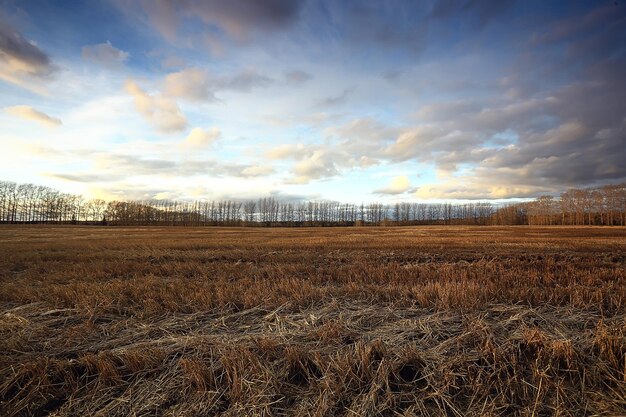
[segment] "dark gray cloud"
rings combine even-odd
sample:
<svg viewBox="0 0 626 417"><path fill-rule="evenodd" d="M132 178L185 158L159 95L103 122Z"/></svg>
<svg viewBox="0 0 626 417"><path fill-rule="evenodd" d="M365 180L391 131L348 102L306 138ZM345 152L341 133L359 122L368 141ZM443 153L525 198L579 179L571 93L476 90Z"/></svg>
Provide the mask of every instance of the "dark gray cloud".
<svg viewBox="0 0 626 417"><path fill-rule="evenodd" d="M479 97L453 99L424 105L415 112L416 123L399 126L388 125L372 119L364 119L327 129L337 161L348 160L346 155L357 156L393 163L411 161L433 164L440 170L456 175L434 187L437 198L499 198L536 196L548 192L558 192L569 187L591 186L626 181L626 100L626 80L622 75L626 67L626 58L617 53L618 48L592 65L576 69L576 76L566 83L530 95L512 96L504 93L525 75L512 73L509 81L500 83L494 93ZM348 167L344 163L335 167Z"/></svg>
<svg viewBox="0 0 626 417"><path fill-rule="evenodd" d="M192 13L196 13L205 21L224 26L228 29L236 31L246 31L252 28L260 28L268 30L274 30L291 23L297 18L304 1L300 0L265 0L261 2L256 0L231 0L227 1L215 0L202 0L198 1L188 1L189 9Z"/></svg>
<svg viewBox="0 0 626 417"><path fill-rule="evenodd" d="M0 78L28 88L28 81L37 78L44 78L51 74L55 68L52 63L50 57L33 42L28 40L20 33L9 25L0 14Z"/></svg>
<svg viewBox="0 0 626 417"><path fill-rule="evenodd" d="M438 168L454 172L461 165L469 165L472 175L467 181L477 189L481 187L509 187L510 193L505 196L535 195L542 192L560 190L572 186L595 185L610 182L620 182L626 179L626 113L626 104L622 98L626 92L623 80L611 72L626 63L611 62L610 68L595 68L603 74L600 78L577 82L545 93L543 97L514 101L503 100L483 108L470 102L453 102L429 106L419 112L425 123L406 130L390 145L379 153L375 152L370 156L398 161L413 160L435 163ZM495 141L494 134L502 135Z"/></svg>
<svg viewBox="0 0 626 417"><path fill-rule="evenodd" d="M15 65L22 64L24 70L34 75L47 75L51 69L51 63L49 57L34 43L24 38L19 32L2 22L0 26L0 55L3 61L16 61Z"/></svg>
<svg viewBox="0 0 626 417"><path fill-rule="evenodd" d="M227 1L215 0L161 0L157 1L147 0L118 0L117 3L122 10L129 14L131 10L139 10L145 14L150 23L168 39L173 40L179 32L184 32L184 21L199 21L207 25L206 33L210 35L215 34L216 29L238 40L248 40L251 34L257 31L275 31L285 27L297 20L304 1L300 0L231 0Z"/></svg>

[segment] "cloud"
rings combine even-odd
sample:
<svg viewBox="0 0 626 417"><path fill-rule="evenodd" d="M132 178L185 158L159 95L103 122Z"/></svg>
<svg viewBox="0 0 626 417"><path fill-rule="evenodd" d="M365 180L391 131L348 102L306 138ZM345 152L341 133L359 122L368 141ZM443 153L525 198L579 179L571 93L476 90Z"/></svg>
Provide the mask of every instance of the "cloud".
<svg viewBox="0 0 626 417"><path fill-rule="evenodd" d="M166 0L156 2L144 0L118 1L119 6L126 11L137 6L146 14L151 24L168 40L174 40L185 21L196 23L203 23L205 27L205 34L212 34L222 32L239 41L249 41L254 32L272 32L288 26L296 20L305 0L268 0L261 2L254 0L188 0L181 2Z"/></svg>
<svg viewBox="0 0 626 417"><path fill-rule="evenodd" d="M439 129L429 125L423 125L408 129L402 132L393 143L386 147L382 152L384 156L394 161L403 161L419 157L422 159L429 159L433 146L433 142L439 137L443 136Z"/></svg>
<svg viewBox="0 0 626 417"><path fill-rule="evenodd" d="M336 145L352 155L363 154L374 154L397 136L402 130L394 126L390 126L375 119L370 117L364 117L350 120L342 125L330 127L323 130L325 135L330 138L337 138L340 142Z"/></svg>
<svg viewBox="0 0 626 417"><path fill-rule="evenodd" d="M200 149L208 147L221 137L221 132L219 128L214 127L207 130L200 128L194 128L190 133L184 140L183 146L196 149Z"/></svg>
<svg viewBox="0 0 626 417"><path fill-rule="evenodd" d="M295 162L291 171L291 177L286 180L286 184L304 184L314 180L329 178L341 175L341 169L367 168L378 164L379 160L365 155L358 156L351 152L345 144L340 144L336 146L330 145L304 144L283 144L270 149L264 154L265 158L272 160L294 160Z"/></svg>
<svg viewBox="0 0 626 417"><path fill-rule="evenodd" d="M265 156L269 159L274 160L286 159L291 158L296 158L298 159L304 157L308 152L312 152L310 147L308 147L302 144L283 144L270 149L265 152Z"/></svg>
<svg viewBox="0 0 626 417"><path fill-rule="evenodd" d="M167 133L183 131L187 126L187 120L180 110L175 101L160 96L154 97L142 90L136 83L131 80L127 80L125 84L125 89L134 99L135 106L137 110L144 118L155 126L157 130Z"/></svg>
<svg viewBox="0 0 626 417"><path fill-rule="evenodd" d="M402 194L408 191L411 187L410 182L407 176L397 176L392 179L390 184L383 188L374 191L375 194L388 195L395 195Z"/></svg>
<svg viewBox="0 0 626 417"><path fill-rule="evenodd" d="M329 153L321 149L315 151L309 156L300 161L294 166L292 179L288 180L288 183L299 184L304 184L310 182L311 180L332 177L339 174L332 157Z"/></svg>
<svg viewBox="0 0 626 417"><path fill-rule="evenodd" d="M0 17L0 78L36 92L42 93L42 89L37 85L32 83L47 78L55 69L48 55L39 48L33 41L29 41L5 22Z"/></svg>
<svg viewBox="0 0 626 417"><path fill-rule="evenodd" d="M265 153L265 157L271 160L292 159L297 161L294 165L291 173L292 177L287 179L285 183L292 184L304 184L316 179L321 179L335 176L340 174L335 162L336 159L342 159L338 155L322 146L316 145L294 144L284 144L275 147L269 150ZM345 154L343 159L350 159Z"/></svg>
<svg viewBox="0 0 626 417"><path fill-rule="evenodd" d="M354 90L353 88L344 89L343 92L335 96L331 96L324 98L319 101L318 105L323 107L339 105L345 103Z"/></svg>
<svg viewBox="0 0 626 417"><path fill-rule="evenodd" d="M136 155L120 154L98 153L94 161L94 166L98 171L105 170L108 172L125 173L129 176L136 175L150 175L172 173L176 171L179 167L178 162L174 160L149 157L144 157Z"/></svg>
<svg viewBox="0 0 626 417"><path fill-rule="evenodd" d="M190 68L177 72L168 74L165 78L164 85L164 94L174 97L182 98L193 101L215 100L214 87L206 72L197 68Z"/></svg>
<svg viewBox="0 0 626 417"><path fill-rule="evenodd" d="M62 124L62 120L50 116L29 106L20 105L18 106L6 107L4 110L9 114L27 120L36 122L44 126L49 127L57 127Z"/></svg>
<svg viewBox="0 0 626 417"><path fill-rule="evenodd" d="M325 149L332 149L331 158L336 169L357 166L350 164L363 159L391 163L410 161L429 164L451 179L429 185L416 195L420 198L496 198L531 197L548 192L556 192L569 187L592 186L624 181L626 177L626 166L620 161L626 159L623 141L626 136L626 103L619 98L626 93L626 83L616 70L626 64L624 57L615 57L594 66L591 73L579 80L530 96L487 95L473 100L456 99L424 105L415 114L419 122L393 127L368 118L357 119L324 130L329 142ZM502 87L508 89L515 86L513 75ZM273 149L275 157L289 148ZM376 191L393 191L390 187Z"/></svg>
<svg viewBox="0 0 626 417"><path fill-rule="evenodd" d="M240 173L242 177L254 177L265 176L273 173L276 171L270 166L258 166L253 165L243 168Z"/></svg>
<svg viewBox="0 0 626 417"><path fill-rule="evenodd" d="M291 70L293 71L286 72L284 76L285 76L285 80L289 83L296 84L301 84L313 79L312 75L304 71L300 70Z"/></svg>
<svg viewBox="0 0 626 417"><path fill-rule="evenodd" d="M166 180L188 178L202 176L209 176L213 178L261 178L275 173L273 166L257 162L243 163L219 160L214 158L208 159L200 158L196 155L175 152L176 146L169 146L167 155L161 155L165 148L155 153L138 145L140 151L136 153L105 152L96 150L78 149L68 150L57 156L63 161L80 160L82 164L87 163L91 165L90 169L80 172L49 172L44 175L74 182L84 183L99 182L108 182L135 179L140 176L145 180L151 179L160 183ZM46 148L40 151L46 155L55 151L50 149Z"/></svg>
<svg viewBox="0 0 626 417"><path fill-rule="evenodd" d="M325 135L328 143L322 144L312 144L292 143L282 144L269 149L264 154L265 158L272 160L296 160L291 173L292 177L285 182L292 184L303 184L314 180L328 178L340 175L342 170L349 170L357 168L365 169L380 163L380 158L388 159L381 154L384 143L388 142L399 129L390 127L371 118L353 119L343 125L327 128L322 131Z"/></svg>
<svg viewBox="0 0 626 417"><path fill-rule="evenodd" d="M168 74L165 78L164 83L164 94L171 97L181 98L192 101L213 101L217 100L216 93L220 91L228 91L249 92L254 89L264 87L271 84L273 80L252 70L244 70L236 74L223 76L210 76L207 71L197 68L189 68L180 71Z"/></svg>
<svg viewBox="0 0 626 417"><path fill-rule="evenodd" d="M51 177L56 178L70 182L85 183L90 183L101 182L106 183L112 181L118 180L123 178L123 176L113 174L108 174L104 175L100 174L89 174L79 173L75 174L59 173L47 173L43 175Z"/></svg>
<svg viewBox="0 0 626 417"><path fill-rule="evenodd" d="M60 150L75 147L83 135L101 149L108 149L114 141L116 152L133 154L135 158L116 156L102 157L103 166L122 170L125 176L146 175L158 182L163 176L172 179L195 175L235 178L263 177L277 170L291 183L306 183L356 172L336 180L348 183L362 170L377 164L392 171L429 170L442 175L420 190L421 195L473 198L516 197L625 180L626 63L623 41L626 30L623 4L540 7L533 10L534 20L512 18L523 7L521 3L473 0L418 2L399 2L392 7L386 2L290 2L171 0L115 0L172 35L173 44L132 63L136 76L125 85L141 118L129 107L131 100L125 93L104 101L92 96L107 95L119 74L105 72L88 88L80 65L64 51L64 68L47 87L58 106L72 108L59 114L68 127L43 139L25 131L24 141L59 143ZM27 87L43 83L54 70L44 46L61 44L66 37L41 38L41 48L4 24L0 25L0 76ZM135 38L84 46L83 57L113 67L127 61ZM208 149L219 137L219 132L200 123L210 108L210 119L236 139ZM4 106L26 103L43 110L52 109L37 101L18 99L24 93L8 87ZM207 42L223 52L219 60L198 48ZM379 195L390 195L403 187L380 183ZM87 112L75 106L88 95L94 103ZM169 138L144 132L153 127L162 132L178 132ZM84 29L83 22L69 21L72 34ZM162 59L174 52L188 61L173 59L161 66ZM55 123L30 113L29 119L51 126ZM224 98L229 100L228 106L204 105ZM270 143L264 155L252 154L264 143ZM8 129L4 140L12 141L17 133ZM33 21L38 29L31 34L40 33L45 23ZM427 47L428 61L417 57ZM83 178L94 179L95 170ZM33 20L43 15L32 13Z"/></svg>
<svg viewBox="0 0 626 417"><path fill-rule="evenodd" d="M524 185L516 186L498 185L487 183L474 181L471 177L464 177L460 178L453 178L446 181L421 185L414 193L414 197L423 200L486 200L516 198L529 198L548 193L553 193L558 190L551 188Z"/></svg>
<svg viewBox="0 0 626 417"><path fill-rule="evenodd" d="M270 85L273 81L272 79L263 75L259 74L254 70L245 70L231 77L223 77L217 80L217 84L218 88L243 92L248 92L253 89Z"/></svg>
<svg viewBox="0 0 626 417"><path fill-rule="evenodd" d="M275 30L291 23L296 19L304 1L300 0L267 0L261 3L255 0L233 0L226 2L219 0L205 0L201 1L191 2L191 9L195 11L204 21L221 26L233 35L240 36L245 35L248 31L256 29L269 30Z"/></svg>
<svg viewBox="0 0 626 417"><path fill-rule="evenodd" d="M115 47L108 41L107 42L93 45L87 45L82 48L82 57L87 60L106 67L113 68L119 67L129 58L130 54Z"/></svg>
<svg viewBox="0 0 626 417"><path fill-rule="evenodd" d="M626 82L620 72L626 65L626 58L613 54L610 59L597 63L578 78L567 84L559 84L541 91L516 95L498 94L518 87L522 81L521 76L511 72L507 80L480 88L485 94L471 100L456 98L424 105L402 125L390 125L365 116L331 127L323 127L324 144L284 144L268 150L265 155L269 159L291 159L296 160L289 183L302 183L339 175L345 170L381 163L391 164L410 161L431 166L451 179L438 183L429 184L427 193L423 188L418 195L445 198L498 198L531 197L572 187L593 186L624 181L626 177L626 148L622 145L626 134L626 102L622 99L626 92ZM376 191L393 191L389 188Z"/></svg>

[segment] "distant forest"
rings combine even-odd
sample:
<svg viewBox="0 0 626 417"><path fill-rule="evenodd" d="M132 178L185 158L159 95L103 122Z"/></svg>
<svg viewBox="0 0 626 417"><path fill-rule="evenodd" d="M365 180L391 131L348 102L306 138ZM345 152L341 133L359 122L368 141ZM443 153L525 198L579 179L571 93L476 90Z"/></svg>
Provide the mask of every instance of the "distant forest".
<svg viewBox="0 0 626 417"><path fill-rule="evenodd" d="M49 187L0 181L0 223L134 225L223 226L303 226L456 225L591 225L622 226L626 225L626 184L610 185L595 188L571 189L558 196L542 196L532 201L520 203L495 204L488 202L456 203L440 203L348 204L332 201L286 202L270 197L247 201L228 200L222 201L184 201L162 200L136 201L106 201L99 199L86 199L78 195L63 193Z"/></svg>

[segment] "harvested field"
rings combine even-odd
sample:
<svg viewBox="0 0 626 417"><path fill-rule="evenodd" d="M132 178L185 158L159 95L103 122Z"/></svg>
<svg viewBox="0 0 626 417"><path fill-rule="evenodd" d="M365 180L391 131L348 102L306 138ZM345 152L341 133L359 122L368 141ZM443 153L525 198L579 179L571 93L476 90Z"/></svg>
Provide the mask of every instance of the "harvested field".
<svg viewBox="0 0 626 417"><path fill-rule="evenodd" d="M124 416L128 415L173 416L539 416L626 415L626 228L587 227L481 227L307 228L149 228L0 226L0 416Z"/></svg>

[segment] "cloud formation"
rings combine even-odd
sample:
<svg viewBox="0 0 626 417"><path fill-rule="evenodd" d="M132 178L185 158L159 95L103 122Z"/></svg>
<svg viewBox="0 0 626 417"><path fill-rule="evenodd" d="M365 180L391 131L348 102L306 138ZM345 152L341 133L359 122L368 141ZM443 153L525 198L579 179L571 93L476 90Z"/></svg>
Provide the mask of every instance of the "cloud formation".
<svg viewBox="0 0 626 417"><path fill-rule="evenodd" d="M185 139L182 146L194 149L202 149L206 148L210 146L217 140L221 137L221 132L219 128L214 127L206 130L197 127L193 129Z"/></svg>
<svg viewBox="0 0 626 417"><path fill-rule="evenodd" d="M84 59L109 68L118 68L129 58L130 54L115 47L108 41L107 42L93 45L87 45L82 48L82 56Z"/></svg>
<svg viewBox="0 0 626 417"><path fill-rule="evenodd" d="M211 76L208 71L197 68L188 68L183 70L169 74L165 77L163 91L166 96L185 99L191 101L215 101L219 99L215 95L221 91L234 91L247 93L254 89L269 86L274 80L258 73L254 70L244 70L234 74L219 76Z"/></svg>
<svg viewBox="0 0 626 417"><path fill-rule="evenodd" d="M216 177L224 177L247 178L267 176L275 171L270 165L248 163L224 162L213 159L166 159L161 157L139 156L129 154L109 153L96 153L93 160L93 169L97 172L104 170L116 173L114 179L130 178L135 176L156 177L166 177L171 178L182 177L186 178L196 176L210 175ZM99 176L89 171L76 175L75 181L92 182L99 181ZM52 174L57 176L62 175L68 178L67 174Z"/></svg>
<svg viewBox="0 0 626 417"><path fill-rule="evenodd" d="M36 85L31 84L38 79L40 80L50 75L55 69L48 55L44 52L32 41L26 39L18 31L14 29L0 17L0 78L28 89L40 92L42 90Z"/></svg>
<svg viewBox="0 0 626 417"><path fill-rule="evenodd" d="M405 198L492 198L527 197L566 189L626 181L626 77L626 5L621 2L592 2L488 0L371 2L214 0L116 0L98 3L96 9L77 3L72 14L55 4L42 8L28 2L1 4L0 12L11 16L11 25L0 24L0 79L46 94L43 98L1 82L0 104L7 122L10 114L48 126L59 125L58 120L40 111L47 108L63 119L65 128L40 132L13 120L0 130L0 143L6 149L54 143L59 154L29 154L47 163L41 172L56 172L73 179L102 184L102 172L112 172L113 182L135 180L162 194L179 184L224 179L220 186L241 185L242 193L254 191L260 182L324 198L358 199L375 191L378 199L390 201ZM5 176L27 175L9 159L0 164ZM97 9L107 17L106 25L84 17ZM86 136L93 148L81 154L67 151L82 145ZM92 71L84 65L87 60L115 71ZM91 170L81 173L90 154L98 154ZM420 172L409 181L403 176L391 180L389 174ZM371 186L371 178L388 178L392 183ZM111 42L84 45L93 39Z"/></svg>
<svg viewBox="0 0 626 417"><path fill-rule="evenodd" d="M127 80L125 84L125 91L133 97L135 106L138 112L158 130L165 133L170 133L183 131L187 126L187 120L180 110L175 101L161 96L153 96L147 93L143 90L132 80Z"/></svg>
<svg viewBox="0 0 626 417"><path fill-rule="evenodd" d="M243 92L248 92L256 88L266 87L274 81L270 78L260 74L253 70L245 70L233 76L219 78L216 82L218 88Z"/></svg>
<svg viewBox="0 0 626 417"><path fill-rule="evenodd" d="M353 92L353 88L348 88L343 90L340 94L332 96L325 97L319 101L318 105L322 107L336 106L345 103Z"/></svg>
<svg viewBox="0 0 626 417"><path fill-rule="evenodd" d="M29 106L23 105L7 107L3 110L9 114L21 118L25 120L36 122L46 127L57 127L62 124L62 120L50 116Z"/></svg>
<svg viewBox="0 0 626 417"><path fill-rule="evenodd" d="M269 32L278 30L287 26L296 20L303 5L304 0L268 0L261 2L254 0L232 0L228 1L214 0L188 0L181 2L170 0L165 0L156 2L144 0L128 0L118 3L126 10L138 6L146 15L151 24L167 39L174 40L181 29L184 21L200 22L206 25L207 33L214 33L218 30L227 34L232 38L241 41L249 40L253 32Z"/></svg>
<svg viewBox="0 0 626 417"><path fill-rule="evenodd" d="M331 154L322 149L317 149L294 165L293 172L293 177L287 180L288 183L297 184L305 184L313 180L326 178L335 176L339 174L338 170Z"/></svg>
<svg viewBox="0 0 626 417"><path fill-rule="evenodd" d="M211 101L216 99L214 90L215 86L210 79L207 72L197 68L189 68L180 71L168 74L165 78L164 83L164 94L174 97L187 99L193 101L202 101L207 100Z"/></svg>

